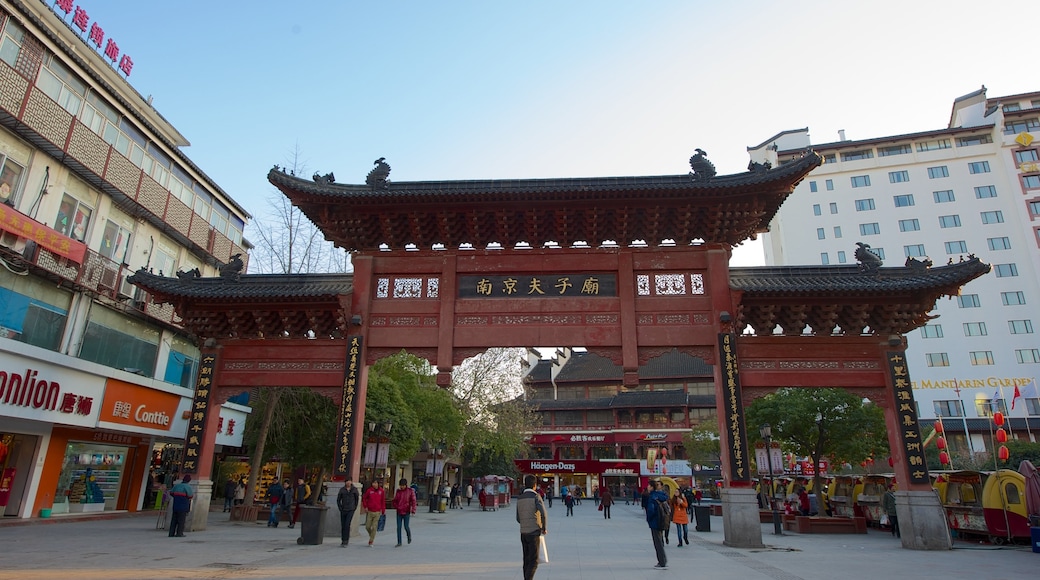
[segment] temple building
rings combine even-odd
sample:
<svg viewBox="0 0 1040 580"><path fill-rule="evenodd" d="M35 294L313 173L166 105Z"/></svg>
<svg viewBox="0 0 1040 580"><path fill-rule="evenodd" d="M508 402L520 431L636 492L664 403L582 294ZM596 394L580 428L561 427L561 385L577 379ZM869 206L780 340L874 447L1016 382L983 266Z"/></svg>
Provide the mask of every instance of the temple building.
<svg viewBox="0 0 1040 580"><path fill-rule="evenodd" d="M999 411L1009 418L1011 437L1034 441L1040 433L1040 401L1036 382L1040 377L1040 349L1037 344L1035 306L1040 303L1040 140L1040 92L990 98L984 88L955 99L946 128L896 135L848 139L842 131L838 141L812 144L807 128L784 131L748 149L752 160L784 165L810 146L825 160L802 181L771 222L764 243L767 265L817 264L826 271L856 262L854 242L862 242L886 264L897 266L912 260L938 265L959 263L976 256L993 266L993 275L980 277L966 285L957 296L938 301L927 323L907 334L907 357L914 371L913 389L924 425L941 418L954 453L955 468L958 453L989 451L993 411Z"/></svg>

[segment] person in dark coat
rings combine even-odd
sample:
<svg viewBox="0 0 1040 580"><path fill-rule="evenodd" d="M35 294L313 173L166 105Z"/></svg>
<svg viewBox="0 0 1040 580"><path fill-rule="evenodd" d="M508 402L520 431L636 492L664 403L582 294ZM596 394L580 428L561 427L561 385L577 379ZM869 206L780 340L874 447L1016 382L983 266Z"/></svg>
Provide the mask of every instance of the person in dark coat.
<svg viewBox="0 0 1040 580"><path fill-rule="evenodd" d="M186 517L191 508L191 501L194 494L193 488L188 484L191 480L190 474L186 474L181 481L173 486L170 491L170 494L173 499L172 514L171 522L169 532L169 537L184 537L184 530Z"/></svg>
<svg viewBox="0 0 1040 580"><path fill-rule="evenodd" d="M671 522L665 522L663 527L658 525L658 515L655 502L659 501L668 503L669 499L666 493L662 490L663 486L660 481L655 481L647 488L650 490L645 499L646 518L650 529L657 559L656 568L667 568L667 557L665 553L663 545L664 531L670 526Z"/></svg>
<svg viewBox="0 0 1040 580"><path fill-rule="evenodd" d="M232 477L228 477L224 487L224 503L223 512L230 512L232 509L235 492L237 485Z"/></svg>
<svg viewBox="0 0 1040 580"><path fill-rule="evenodd" d="M359 493L353 484L352 479L348 478L344 486L337 495L337 506L340 512L341 528L341 547L345 547L349 544L350 526L354 514L359 504L360 498Z"/></svg>
<svg viewBox="0 0 1040 580"><path fill-rule="evenodd" d="M614 503L613 496L608 488L604 487L600 494L599 502L605 519L611 519L611 507Z"/></svg>

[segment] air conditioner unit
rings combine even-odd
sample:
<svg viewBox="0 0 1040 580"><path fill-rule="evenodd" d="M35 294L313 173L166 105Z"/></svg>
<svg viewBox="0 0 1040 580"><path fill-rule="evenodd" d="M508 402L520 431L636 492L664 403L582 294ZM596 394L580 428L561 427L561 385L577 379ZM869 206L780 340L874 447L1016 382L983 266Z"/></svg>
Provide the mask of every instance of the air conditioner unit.
<svg viewBox="0 0 1040 580"><path fill-rule="evenodd" d="M26 239L10 232L3 231L0 237L0 245L10 248L19 253L23 250L26 244Z"/></svg>
<svg viewBox="0 0 1040 580"><path fill-rule="evenodd" d="M99 282L99 286L112 290L115 290L117 284L118 268L114 268L106 267L102 273Z"/></svg>
<svg viewBox="0 0 1040 580"><path fill-rule="evenodd" d="M119 296L129 298L135 296L137 289L134 285L127 280L128 277L133 274L129 274L123 277L119 290Z"/></svg>

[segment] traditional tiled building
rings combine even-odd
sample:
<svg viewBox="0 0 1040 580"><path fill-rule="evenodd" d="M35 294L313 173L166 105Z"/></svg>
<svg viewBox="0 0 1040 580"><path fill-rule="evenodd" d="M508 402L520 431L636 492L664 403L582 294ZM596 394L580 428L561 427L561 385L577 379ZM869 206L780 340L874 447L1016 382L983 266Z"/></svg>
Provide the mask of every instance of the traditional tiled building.
<svg viewBox="0 0 1040 580"><path fill-rule="evenodd" d="M105 509L138 510L145 503L148 469L154 461L178 464L198 368L199 347L170 306L157 304L125 278L141 267L170 278L179 270L211 275L238 255L245 259L248 244L241 237L249 214L182 152L188 141L128 82L134 63L80 5L69 2L4 0L0 2L0 318L0 469L7 492L0 495L0 515L14 517ZM219 444L240 445L247 408L231 404L222 407ZM85 493L82 480L90 468L102 495Z"/></svg>

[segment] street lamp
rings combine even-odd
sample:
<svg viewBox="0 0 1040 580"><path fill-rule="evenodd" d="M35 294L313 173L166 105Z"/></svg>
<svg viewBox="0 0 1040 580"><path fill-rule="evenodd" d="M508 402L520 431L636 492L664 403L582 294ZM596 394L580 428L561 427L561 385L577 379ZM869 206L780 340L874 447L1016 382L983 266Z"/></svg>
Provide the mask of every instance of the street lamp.
<svg viewBox="0 0 1040 580"><path fill-rule="evenodd" d="M775 495L775 482L773 468L771 458L771 426L767 423L760 426L760 435L765 440L766 444L767 465L770 477L769 498L770 508L771 508L774 527L774 535L783 535L781 519L779 512L776 506Z"/></svg>
<svg viewBox="0 0 1040 580"><path fill-rule="evenodd" d="M372 467L372 480L375 481L377 479L376 472L381 440L380 436L376 436L376 440L375 453L373 454ZM380 424L387 436L388 451L389 453L389 435L392 429L392 422L385 422L387 423ZM374 434L376 430L377 424L376 422L369 422L369 431Z"/></svg>

